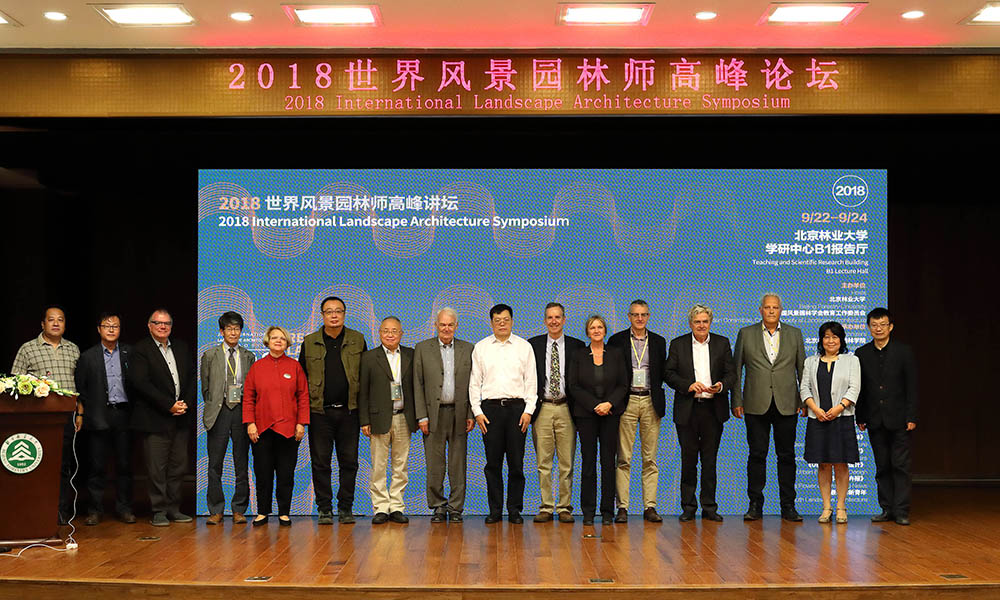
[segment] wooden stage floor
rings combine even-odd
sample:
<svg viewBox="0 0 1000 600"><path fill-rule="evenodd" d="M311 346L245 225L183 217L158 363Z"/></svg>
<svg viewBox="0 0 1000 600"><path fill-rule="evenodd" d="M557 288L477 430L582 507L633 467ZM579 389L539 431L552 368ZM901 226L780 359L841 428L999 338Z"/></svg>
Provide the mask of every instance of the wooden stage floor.
<svg viewBox="0 0 1000 600"><path fill-rule="evenodd" d="M52 597L117 598L128 596L212 599L250 595L267 598L302 598L336 595L348 598L482 598L485 592L491 600L533 596L669 598L1000 598L1000 488L917 488L911 527L869 523L867 518L853 517L847 525L819 525L812 516L799 525L772 517L747 525L738 517L727 517L724 523L703 522L681 523L671 516L656 526L633 516L627 525L583 527L578 516L575 525L533 523L485 525L481 517L469 517L464 524L431 524L428 517L412 518L408 525L389 524L373 526L367 518L352 526L318 526L314 518L298 518L290 528L279 527L274 518L267 527L205 525L205 519L158 529L143 521L131 526L112 520L77 530L78 550L59 554L47 549L30 549L20 558L0 558L0 598L21 600ZM271 578L263 583L246 581L257 575Z"/></svg>

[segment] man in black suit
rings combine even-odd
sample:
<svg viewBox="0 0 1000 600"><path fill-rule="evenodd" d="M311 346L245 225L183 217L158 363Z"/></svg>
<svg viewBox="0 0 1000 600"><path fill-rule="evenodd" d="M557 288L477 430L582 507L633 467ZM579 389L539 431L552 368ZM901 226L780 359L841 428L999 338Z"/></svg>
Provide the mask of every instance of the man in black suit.
<svg viewBox="0 0 1000 600"><path fill-rule="evenodd" d="M608 341L608 345L620 349L626 358L630 387L626 409L620 420L617 477L618 511L615 518L615 523L626 523L628 517L630 486L630 469L636 432L639 432L642 461L641 475L644 511L642 516L649 522L663 522L655 509L658 483L657 446L660 428L660 420L665 414L665 396L663 388L663 369L666 358L666 342L664 338L646 328L650 314L648 305L644 300L638 299L632 302L629 308L630 329L614 334Z"/></svg>
<svg viewBox="0 0 1000 600"><path fill-rule="evenodd" d="M381 346L363 353L360 363L360 382L358 400L358 410L361 432L371 439L371 468L370 488L374 513L372 524L381 524L386 522L407 523L408 519L403 512L405 505L403 497L408 480L407 460L410 447L411 435L417 428L413 391L413 349L400 346L403 333L400 320L392 316L384 318L380 325ZM391 482L387 489L386 482L389 459L392 463Z"/></svg>
<svg viewBox="0 0 1000 600"><path fill-rule="evenodd" d="M196 405L196 382L194 362L186 345L179 340L171 339L172 317L166 309L156 309L149 318L148 325L150 336L137 342L133 349L129 378L135 393L131 424L142 436L147 469L150 500L153 513L152 522L153 526L167 526L172 522L191 522L193 518L180 512L181 484L188 465L188 443L191 425L188 409Z"/></svg>
<svg viewBox="0 0 1000 600"><path fill-rule="evenodd" d="M693 521L698 505L694 496L697 483L697 464L700 453L702 467L700 499L703 519L722 521L722 516L718 514L715 496L716 484L716 460L723 430L723 424L729 417L729 394L735 379L735 372L729 339L723 336L709 333L713 317L712 309L697 303L689 312L690 333L671 340L665 368L665 382L675 390L673 416L681 449L681 521Z"/></svg>
<svg viewBox="0 0 1000 600"><path fill-rule="evenodd" d="M580 340L563 334L565 320L564 307L557 302L549 302L545 310L545 324L549 333L533 337L528 340L533 350L536 364L538 395L537 408L532 417L532 430L536 453L541 502L534 522L551 522L554 514L558 514L559 522L573 523L572 506L573 464L576 447L576 431L570 409L570 401L566 384L566 367L571 356L586 345ZM558 504L554 501L552 493L552 469L554 456L558 456L559 470L558 477L559 493Z"/></svg>
<svg viewBox="0 0 1000 600"><path fill-rule="evenodd" d="M106 479L106 469L109 456L113 449L116 468L116 512L123 522L132 524L136 521L132 508L132 433L130 429L131 407L126 383L128 375L130 352L129 346L119 342L121 327L120 316L113 312L105 312L99 316L97 329L101 341L81 354L75 374L76 386L80 394L79 401L85 409L81 428L87 432L90 463L87 486L91 501L85 525L97 525L103 513L103 502Z"/></svg>
<svg viewBox="0 0 1000 600"><path fill-rule="evenodd" d="M856 417L859 429L868 432L876 466L876 480L881 514L871 517L872 522L894 521L900 525L909 525L910 495L912 481L910 452L912 433L916 428L918 407L916 362L911 347L898 341L889 342L893 326L891 315L887 309L879 307L868 313L867 321L873 340L859 348L855 353L861 364L861 390L856 407Z"/></svg>

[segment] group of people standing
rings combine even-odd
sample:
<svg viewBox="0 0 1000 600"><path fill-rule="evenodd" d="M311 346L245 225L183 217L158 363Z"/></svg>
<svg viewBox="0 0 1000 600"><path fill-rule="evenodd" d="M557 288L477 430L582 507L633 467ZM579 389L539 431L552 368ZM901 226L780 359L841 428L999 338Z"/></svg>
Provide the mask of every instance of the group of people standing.
<svg viewBox="0 0 1000 600"><path fill-rule="evenodd" d="M345 326L346 303L332 295L321 302L322 328L304 337L296 361L285 355L293 341L284 327L268 327L263 339L269 352L260 359L240 344L244 324L241 315L230 311L218 318L222 342L203 354L200 371L208 454L208 524L221 524L226 503L220 478L231 443L236 483L230 506L233 523L246 523L249 504L248 456L252 448L258 503L253 525L267 524L276 497L279 524L288 526L298 448L308 426L312 476L320 524L352 524L360 435L370 437L372 524L408 522L403 501L411 434L421 431L427 463L427 499L433 523L462 521L465 501L468 433L477 428L484 437L489 524L500 521L505 507L510 523L523 523L524 453L529 426L536 451L541 500L534 522L573 522L573 473L577 442L582 455L580 503L584 524L626 522L633 506L630 494L634 444L638 436L642 518L657 523L657 446L666 406L664 383L674 391L672 416L681 450L680 521L693 520L700 504L703 520L723 521L716 504L716 465L724 424L731 415L746 421L748 505L744 520L761 519L770 439L774 437L782 519L801 522L795 506L795 444L798 416L809 416L804 460L817 464L823 507L819 522L847 521L848 464L859 461L856 428L870 433L881 512L871 520L909 524L911 436L917 421L916 367L910 347L891 340L891 313L880 307L867 314L872 341L848 354L843 326L833 321L820 326L817 354L807 359L801 330L781 321L781 298L769 293L760 300L761 321L740 329L734 351L726 337L711 332L713 310L698 303L688 313L691 332L667 341L646 327L651 311L643 299L629 305L630 328L608 336L607 322L598 314L586 319L584 341L564 334L565 307L552 301L544 310L546 333L527 340L513 334L513 308L499 303L489 311L492 334L475 344L457 338L458 313L445 307L436 314L437 335L410 348L401 345L404 333L398 317L385 317L379 325L380 346L369 351L364 335ZM59 307L48 307L39 337L22 345L11 372L47 375L65 387L73 381L80 394L73 422L66 425L67 442L81 428L88 430L90 464L88 525L101 520L106 465L113 451L118 482L117 511L121 520L132 523L130 465L132 432L142 438L154 525L192 521L180 511L180 483L188 464L189 409L197 403L194 359L185 345L170 336L173 324L169 311L158 309L148 319L149 334L132 347L119 343L120 316L104 313L98 320L100 343L83 353L63 337L66 316ZM59 518L64 521L72 509L68 483L73 455L64 453ZM332 476L334 454L339 468L335 516ZM831 507L833 480L838 503Z"/></svg>

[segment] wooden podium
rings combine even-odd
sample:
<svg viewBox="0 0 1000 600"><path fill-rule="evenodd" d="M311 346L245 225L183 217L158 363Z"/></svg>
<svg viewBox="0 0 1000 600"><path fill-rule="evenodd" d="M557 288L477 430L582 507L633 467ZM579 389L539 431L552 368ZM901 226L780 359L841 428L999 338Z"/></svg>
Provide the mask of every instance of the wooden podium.
<svg viewBox="0 0 1000 600"><path fill-rule="evenodd" d="M42 541L59 540L57 524L63 432L77 401L74 396L62 396L53 392L43 398L22 395L17 401L9 394L0 392L0 448L6 447L7 460L0 464L0 543L20 545ZM41 444L41 460L31 460L38 450L34 440ZM23 469L33 465L33 470L19 474L15 472L20 464Z"/></svg>

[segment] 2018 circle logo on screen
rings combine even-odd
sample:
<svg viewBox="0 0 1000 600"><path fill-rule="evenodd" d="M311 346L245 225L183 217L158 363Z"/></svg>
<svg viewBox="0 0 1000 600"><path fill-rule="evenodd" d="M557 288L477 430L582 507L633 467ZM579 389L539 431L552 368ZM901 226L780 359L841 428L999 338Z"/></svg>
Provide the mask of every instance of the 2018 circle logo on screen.
<svg viewBox="0 0 1000 600"><path fill-rule="evenodd" d="M0 448L0 460L6 469L15 474L25 474L34 470L41 462L43 454L42 445L38 439L27 433L18 433L10 436L5 440Z"/></svg>
<svg viewBox="0 0 1000 600"><path fill-rule="evenodd" d="M853 208L861 205L868 199L868 183L863 179L855 175L846 175L837 179L834 184L832 190L833 195L836 202L843 207L848 208Z"/></svg>

